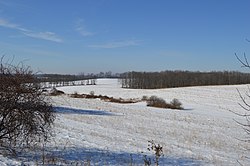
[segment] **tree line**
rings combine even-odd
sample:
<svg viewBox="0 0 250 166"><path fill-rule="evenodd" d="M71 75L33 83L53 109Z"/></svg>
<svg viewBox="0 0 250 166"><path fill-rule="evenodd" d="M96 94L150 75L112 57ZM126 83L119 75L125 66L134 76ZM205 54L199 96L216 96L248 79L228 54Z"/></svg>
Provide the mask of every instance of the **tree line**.
<svg viewBox="0 0 250 166"><path fill-rule="evenodd" d="M119 78L121 74L117 73L113 73L110 71L108 72L101 72L96 74L92 73L88 74L83 73L83 72L77 75L63 74L37 74L36 76L40 82L43 87L47 87L48 88L52 87L69 86L89 85L96 85L97 79L100 78Z"/></svg>
<svg viewBox="0 0 250 166"><path fill-rule="evenodd" d="M93 74L93 76L87 75L88 76L82 75L71 75L53 74L39 74L41 75L36 75L36 76L43 87L49 88L53 87L70 86L87 85L95 85L96 83L96 78Z"/></svg>
<svg viewBox="0 0 250 166"><path fill-rule="evenodd" d="M194 72L190 71L173 71L151 72L139 72L131 71L133 72L128 72L121 74L120 82L121 82L123 88L142 89L148 89L171 88L178 87L195 86L218 85L227 85L246 84L250 83L250 73L243 73L235 71L226 71L220 72L216 71L210 72L202 72L198 71Z"/></svg>

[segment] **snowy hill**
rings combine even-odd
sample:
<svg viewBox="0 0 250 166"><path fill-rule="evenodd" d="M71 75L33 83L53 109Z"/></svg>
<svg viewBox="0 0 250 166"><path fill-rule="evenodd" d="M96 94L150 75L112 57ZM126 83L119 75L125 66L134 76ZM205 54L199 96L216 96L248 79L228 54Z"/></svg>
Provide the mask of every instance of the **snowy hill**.
<svg viewBox="0 0 250 166"><path fill-rule="evenodd" d="M163 150L164 156L160 158L160 165L237 165L237 160L246 165L250 163L245 157L250 155L245 149L250 145L238 139L244 139L246 135L242 129L233 119L244 122L245 121L228 110L239 111L243 111L237 103L241 102L237 89L244 93L249 89L246 85L193 87L167 89L147 90L121 89L117 79L98 79L97 85L83 86L63 87L57 88L67 94L78 93L83 93L87 94L94 90L96 95L105 95L118 98L140 98L155 95L169 101L175 98L179 99L183 104L185 110L175 110L147 107L145 102L141 102L132 104L123 104L106 102L99 99L91 99L71 98L67 95L56 96L52 97L53 102L56 108L57 116L55 123L55 137L51 143L46 145L53 155L57 158L64 161L62 163L78 162L82 164L87 163L91 163L97 165L131 165L144 165L143 156L146 155L150 158L154 158L153 153L147 150L149 140L154 140L154 142L163 146ZM13 165L20 165L21 162L5 158L0 156L0 164ZM26 163L35 164L35 160L29 157L23 158Z"/></svg>

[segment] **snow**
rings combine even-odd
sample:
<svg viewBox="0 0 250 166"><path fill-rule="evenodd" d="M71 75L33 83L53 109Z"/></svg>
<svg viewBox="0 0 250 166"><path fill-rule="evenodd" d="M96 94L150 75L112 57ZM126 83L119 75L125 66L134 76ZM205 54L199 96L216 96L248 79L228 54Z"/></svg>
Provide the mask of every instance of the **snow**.
<svg viewBox="0 0 250 166"><path fill-rule="evenodd" d="M122 89L117 79L97 79L97 85L62 87L57 89L64 91L66 95L51 97L56 108L57 117L54 125L55 137L51 143L47 145L50 152L57 158L63 160L62 164L73 162L79 162L82 164L90 162L93 165L131 165L144 165L143 158L144 154L153 159L153 152L148 152L148 141L152 140L163 147L164 156L160 158L160 165L238 165L237 160L245 165L249 165L249 160L244 157L249 157L249 153L246 149L250 148L248 143L240 140L246 137L243 129L233 120L235 119L242 122L246 121L228 110L241 112L242 108L237 104L241 102L237 89L243 94L248 91L247 85L219 86L190 87L152 90L132 89ZM183 104L185 110L175 110L147 107L145 102L141 102L133 104L121 104L102 101L98 99L84 99L70 98L67 94L78 93L89 93L93 90L96 95L106 95L111 97L128 99L129 98L142 98L142 96L150 96L155 95L169 101L175 98L179 99ZM0 157L0 165L20 165L21 162L1 156ZM26 158L27 162L32 164L31 158Z"/></svg>
<svg viewBox="0 0 250 166"><path fill-rule="evenodd" d="M3 166L19 165L21 165L21 162L15 161L14 159L10 159L6 157L5 157L2 155L0 155L0 165Z"/></svg>

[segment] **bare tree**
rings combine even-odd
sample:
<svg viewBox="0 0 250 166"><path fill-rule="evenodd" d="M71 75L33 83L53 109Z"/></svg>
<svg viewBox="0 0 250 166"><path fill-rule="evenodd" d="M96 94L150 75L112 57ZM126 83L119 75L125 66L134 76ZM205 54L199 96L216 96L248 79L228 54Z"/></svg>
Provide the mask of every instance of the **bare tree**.
<svg viewBox="0 0 250 166"><path fill-rule="evenodd" d="M27 67L20 63L18 65L14 65L11 63L4 63L2 56L0 63L0 147L7 149L14 152L19 148L23 149L24 147L28 147L37 142L41 140L47 141L49 136L52 125L55 118L52 105L49 102L44 94L42 89L37 79L29 67Z"/></svg>
<svg viewBox="0 0 250 166"><path fill-rule="evenodd" d="M237 114L239 116L246 118L246 122L244 123L237 121L236 122L242 126L246 132L248 136L247 137L246 141L249 143L250 143L250 104L246 99L239 91L238 89L238 92L242 101L242 104L239 104L243 110L245 112L241 113L238 113L233 111L233 113ZM244 67L250 69L250 65L244 52L244 57L243 59L239 58L237 54L235 52L235 55L237 59L242 65L242 67ZM250 98L250 94L248 93L246 93L246 96L249 100Z"/></svg>

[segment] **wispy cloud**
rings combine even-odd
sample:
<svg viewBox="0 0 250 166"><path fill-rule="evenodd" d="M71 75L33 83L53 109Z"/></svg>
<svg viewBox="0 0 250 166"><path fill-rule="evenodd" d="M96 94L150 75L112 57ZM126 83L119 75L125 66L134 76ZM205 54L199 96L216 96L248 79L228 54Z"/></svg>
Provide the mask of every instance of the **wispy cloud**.
<svg viewBox="0 0 250 166"><path fill-rule="evenodd" d="M88 36L92 36L96 33L91 32L87 30L85 25L84 24L84 20L82 19L78 19L80 20L77 20L75 28L75 30L81 34L81 35L85 37Z"/></svg>
<svg viewBox="0 0 250 166"><path fill-rule="evenodd" d="M46 40L56 42L63 42L63 40L54 33L52 32L35 32L26 28L24 28L17 24L12 23L4 19L0 18L0 27L8 28L12 29L17 30L26 36L34 38Z"/></svg>
<svg viewBox="0 0 250 166"><path fill-rule="evenodd" d="M14 29L19 29L20 28L19 25L11 23L8 21L4 19L0 18L0 26L2 27Z"/></svg>
<svg viewBox="0 0 250 166"><path fill-rule="evenodd" d="M122 41L117 41L101 44L94 45L90 45L87 47L96 48L103 48L108 49L117 48L126 47L133 46L137 46L141 44L141 41L137 40L126 40Z"/></svg>
<svg viewBox="0 0 250 166"><path fill-rule="evenodd" d="M56 36L56 34L52 32L23 32L23 34L29 37L41 39L51 41L61 43L59 42L63 42L63 41L60 37Z"/></svg>

